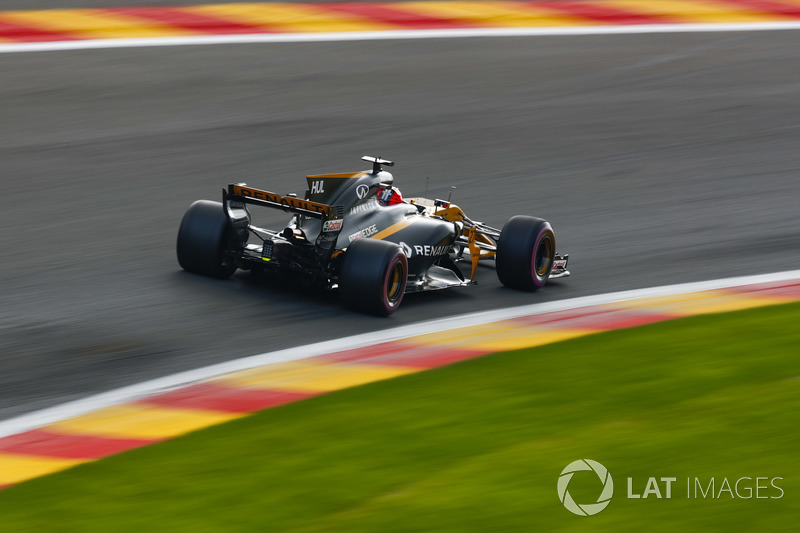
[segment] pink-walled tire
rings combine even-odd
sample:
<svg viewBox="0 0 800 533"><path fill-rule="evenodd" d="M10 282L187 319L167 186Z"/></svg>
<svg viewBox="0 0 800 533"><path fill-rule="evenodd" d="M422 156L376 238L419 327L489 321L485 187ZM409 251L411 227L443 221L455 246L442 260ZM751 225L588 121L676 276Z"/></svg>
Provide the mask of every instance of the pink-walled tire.
<svg viewBox="0 0 800 533"><path fill-rule="evenodd" d="M380 316L388 316L398 308L405 292L408 274L408 262L405 254L397 244L375 239L364 238L352 241L345 252L338 279L340 298L343 304L350 309L364 313Z"/></svg>
<svg viewBox="0 0 800 533"><path fill-rule="evenodd" d="M547 221L535 217L519 215L511 218L504 226L497 244L496 261L496 271L501 284L511 288L527 291L534 291L545 285L551 273L555 257L556 245L553 229Z"/></svg>

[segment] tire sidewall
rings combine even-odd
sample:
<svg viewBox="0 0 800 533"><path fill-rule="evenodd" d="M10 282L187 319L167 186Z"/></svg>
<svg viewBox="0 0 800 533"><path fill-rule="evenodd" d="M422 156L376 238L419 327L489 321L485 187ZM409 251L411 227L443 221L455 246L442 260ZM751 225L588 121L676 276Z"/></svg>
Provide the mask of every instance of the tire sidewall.
<svg viewBox="0 0 800 533"><path fill-rule="evenodd" d="M406 288L408 272L408 260L401 248L394 243L371 239L360 239L350 244L345 253L338 277L340 299L345 306L356 311L379 316L386 316L394 312L401 304ZM390 290L394 284L394 298L390 298ZM392 279L397 274L397 280Z"/></svg>
<svg viewBox="0 0 800 533"><path fill-rule="evenodd" d="M529 216L520 215L511 218L503 228L497 246L496 263L497 275L502 284L511 288L528 291L535 291L546 284L553 266L556 246L555 236L551 226L546 220ZM545 269L541 274L537 272L536 266L539 258L538 254L540 247L545 240L549 241L547 264Z"/></svg>
<svg viewBox="0 0 800 533"><path fill-rule="evenodd" d="M236 271L235 265L224 263L224 252L230 247L232 238L232 229L221 203L205 200L198 200L191 205L184 215L179 228L176 249L178 261L182 268L190 272L217 278L228 278Z"/></svg>

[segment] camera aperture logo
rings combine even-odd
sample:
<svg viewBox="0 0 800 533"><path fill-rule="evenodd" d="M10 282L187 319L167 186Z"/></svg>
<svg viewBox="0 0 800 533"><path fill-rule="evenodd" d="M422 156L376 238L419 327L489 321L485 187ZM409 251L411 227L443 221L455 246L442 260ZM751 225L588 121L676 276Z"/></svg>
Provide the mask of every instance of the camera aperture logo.
<svg viewBox="0 0 800 533"><path fill-rule="evenodd" d="M566 466L559 476L557 487L559 499L568 510L573 513L580 516L591 516L599 513L607 507L613 495L613 480L607 469L601 464L590 459L582 459L573 462ZM578 504L573 499L568 490L568 486L575 473L581 471L593 471L599 478L603 485L602 492L595 503Z"/></svg>

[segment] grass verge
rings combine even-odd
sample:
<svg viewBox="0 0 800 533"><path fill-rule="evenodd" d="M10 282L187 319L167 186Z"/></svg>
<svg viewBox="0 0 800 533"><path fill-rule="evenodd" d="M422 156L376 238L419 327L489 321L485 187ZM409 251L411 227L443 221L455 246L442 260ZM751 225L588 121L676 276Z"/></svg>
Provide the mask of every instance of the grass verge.
<svg viewBox="0 0 800 533"><path fill-rule="evenodd" d="M508 352L303 401L13 487L0 493L0 528L4 531L371 531L394 532L443 531L688 531L794 531L800 511L800 356L800 303L719 315L702 316L587 337L533 349ZM603 463L615 479L615 495L608 508L594 517L577 517L559 503L555 483L566 464L585 457ZM599 496L600 481L588 473L578 473L568 489L578 503L590 503ZM675 477L671 499L665 499L665 482L658 481L662 498L627 498L629 477L633 493L642 494L650 477ZM693 497L696 477L705 492L713 477L715 491L746 476L753 479L739 483L740 495ZM756 477L763 488L755 498Z"/></svg>

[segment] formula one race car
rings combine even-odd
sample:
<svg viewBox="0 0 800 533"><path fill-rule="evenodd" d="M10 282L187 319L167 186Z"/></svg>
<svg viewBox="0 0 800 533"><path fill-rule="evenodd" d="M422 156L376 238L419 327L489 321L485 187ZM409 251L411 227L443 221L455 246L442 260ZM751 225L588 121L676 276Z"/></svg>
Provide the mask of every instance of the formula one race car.
<svg viewBox="0 0 800 533"><path fill-rule="evenodd" d="M324 289L338 289L342 302L351 309L375 315L389 315L397 309L406 293L465 286L474 283L478 261L495 260L497 276L504 286L532 292L543 286L548 280L567 276L568 255L557 255L554 231L546 220L528 216L514 216L499 230L468 218L460 208L449 201L411 198L404 201L393 185L393 177L382 166L394 166L393 162L366 155L361 159L372 163L372 169L354 173L313 175L307 177L308 188L303 199L294 194L284 196L240 184L231 184L223 192L222 203L203 200L194 202L184 215L178 232L177 255L180 266L187 271L218 278L229 278L238 268L259 273L292 272ZM294 214L287 226L278 232L252 225L248 204L277 208ZM468 280L456 264L460 261L470 261L471 271Z"/></svg>

